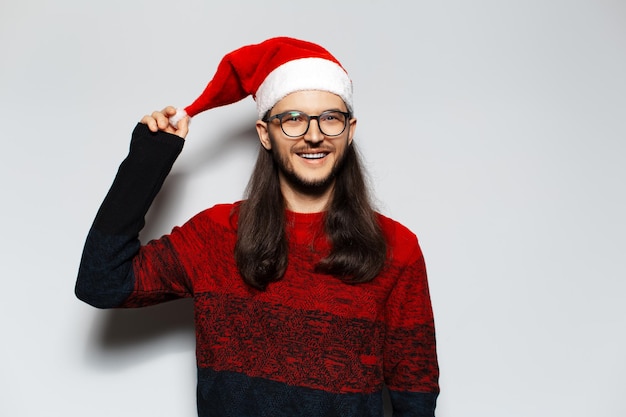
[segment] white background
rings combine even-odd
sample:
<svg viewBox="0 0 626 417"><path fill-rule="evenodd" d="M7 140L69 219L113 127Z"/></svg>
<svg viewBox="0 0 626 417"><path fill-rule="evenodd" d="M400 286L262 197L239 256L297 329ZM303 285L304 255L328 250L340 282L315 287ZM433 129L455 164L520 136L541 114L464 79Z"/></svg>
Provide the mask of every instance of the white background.
<svg viewBox="0 0 626 417"><path fill-rule="evenodd" d="M1 416L195 416L195 372L192 309L186 301L135 311L99 311L79 302L72 293L84 237L126 151L131 130L143 114L168 104L187 105L202 91L225 52L281 34L321 43L340 59L354 80L358 122L357 137L382 211L417 232L427 259L436 320L441 373L440 417L626 416L626 314L625 197L626 160L626 3L620 0L432 1L319 1L315 2L151 0L78 1L0 0L0 120L2 128L1 204L2 256L0 411ZM184 151L148 217L144 239L161 235L208 205L240 199L256 154L254 102L249 99L196 116Z"/></svg>

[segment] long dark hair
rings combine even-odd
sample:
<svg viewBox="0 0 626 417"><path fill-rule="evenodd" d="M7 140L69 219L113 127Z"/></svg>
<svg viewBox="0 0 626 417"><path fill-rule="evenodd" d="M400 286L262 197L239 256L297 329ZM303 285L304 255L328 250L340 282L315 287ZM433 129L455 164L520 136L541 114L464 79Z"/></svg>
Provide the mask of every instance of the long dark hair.
<svg viewBox="0 0 626 417"><path fill-rule="evenodd" d="M387 256L387 244L372 206L358 152L353 142L347 149L343 165L336 176L333 194L324 218L326 235L330 243L330 253L315 266L317 272L330 274L348 283L361 283L370 281L375 278L383 267ZM284 274L288 263L288 242L285 233L285 203L279 185L278 168L270 151L260 147L256 163L246 190L246 198L238 207L238 235L235 250L235 258L239 271L245 282L258 289L265 289L269 283L280 280Z"/></svg>

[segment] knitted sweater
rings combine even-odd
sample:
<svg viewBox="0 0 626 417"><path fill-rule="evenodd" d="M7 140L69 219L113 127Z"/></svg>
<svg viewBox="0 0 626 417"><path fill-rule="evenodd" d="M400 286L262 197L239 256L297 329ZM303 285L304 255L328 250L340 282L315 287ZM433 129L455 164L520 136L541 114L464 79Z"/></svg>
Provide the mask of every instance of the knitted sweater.
<svg viewBox="0 0 626 417"><path fill-rule="evenodd" d="M395 416L433 416L439 387L433 318L423 257L415 235L398 223L382 215L378 217L390 248L390 258L379 276L369 283L347 284L335 277L314 272L314 266L330 249L321 232L324 214L286 213L289 245L289 263L284 277L264 291L256 290L245 283L238 273L233 253L237 235L236 204L217 205L200 213L168 235L142 246L138 238L147 211L183 146L183 139L163 132L153 133L140 123L133 133L129 154L122 164L87 237L76 286L76 295L84 301L99 308L144 306L184 297L192 297L195 305L198 378L197 402L199 416L312 416L363 417L383 415L383 385L388 387Z"/></svg>

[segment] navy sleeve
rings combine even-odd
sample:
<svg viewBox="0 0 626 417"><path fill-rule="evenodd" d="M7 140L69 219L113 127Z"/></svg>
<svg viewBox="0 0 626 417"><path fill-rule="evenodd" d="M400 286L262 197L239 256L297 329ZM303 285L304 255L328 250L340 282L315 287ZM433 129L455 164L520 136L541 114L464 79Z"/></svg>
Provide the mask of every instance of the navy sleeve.
<svg viewBox="0 0 626 417"><path fill-rule="evenodd" d="M75 288L75 295L83 301L98 308L110 308L120 306L134 289L134 278L132 270L132 260L140 249L139 234L145 223L145 215L169 173L184 144L184 140L178 136L160 131L156 133L150 132L146 125L139 123L134 130L128 155L120 166L112 185L98 212L87 237L82 256Z"/></svg>
<svg viewBox="0 0 626 417"><path fill-rule="evenodd" d="M439 392L422 392L402 392L391 390L389 390L391 401L393 405L393 417L434 417L438 393Z"/></svg>

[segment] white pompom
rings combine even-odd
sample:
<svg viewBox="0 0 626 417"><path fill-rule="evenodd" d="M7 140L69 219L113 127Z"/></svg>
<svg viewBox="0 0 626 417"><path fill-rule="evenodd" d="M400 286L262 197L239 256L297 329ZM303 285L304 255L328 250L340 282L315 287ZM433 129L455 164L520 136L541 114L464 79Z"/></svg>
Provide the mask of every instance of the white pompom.
<svg viewBox="0 0 626 417"><path fill-rule="evenodd" d="M177 109L176 114L170 117L169 122L174 128L178 128L177 123L181 120L187 116L186 110L178 108L180 109Z"/></svg>

